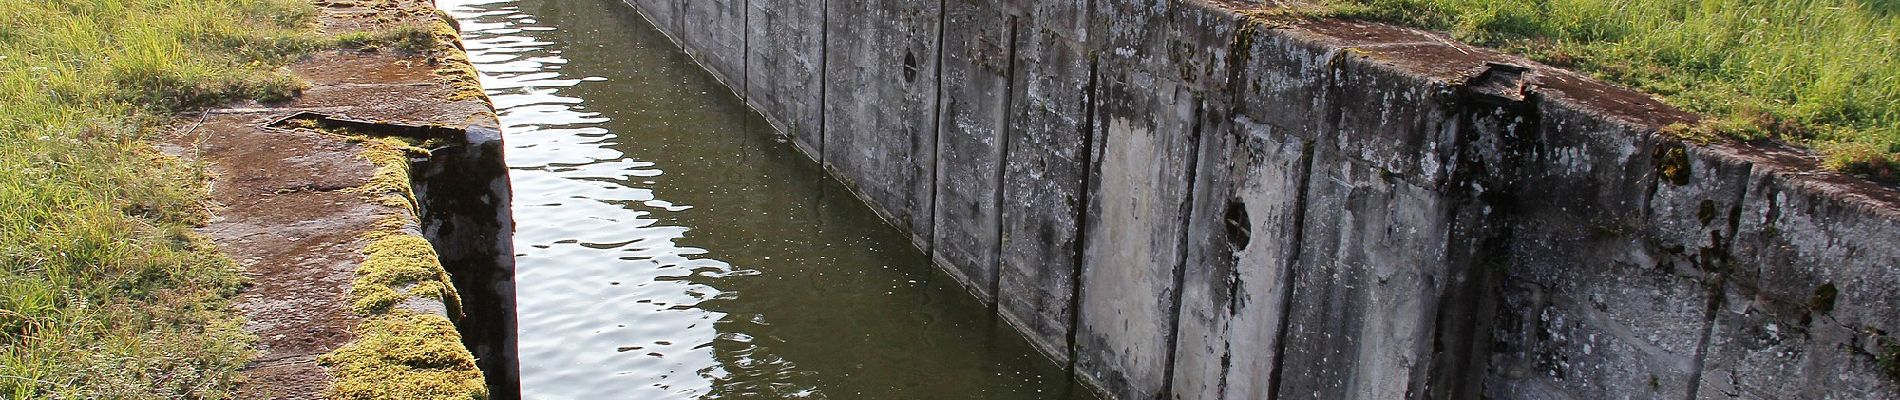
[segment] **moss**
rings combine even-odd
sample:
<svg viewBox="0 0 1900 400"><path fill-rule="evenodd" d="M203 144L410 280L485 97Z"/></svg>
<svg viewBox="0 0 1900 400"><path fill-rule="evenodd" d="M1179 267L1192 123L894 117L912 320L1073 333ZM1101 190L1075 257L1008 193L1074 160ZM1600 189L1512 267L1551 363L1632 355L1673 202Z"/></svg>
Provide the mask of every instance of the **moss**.
<svg viewBox="0 0 1900 400"><path fill-rule="evenodd" d="M479 81L479 75L461 47L458 30L452 19L444 15L436 15L431 23L431 31L438 55L430 60L438 69L433 71L440 81L451 88L452 92L447 95L446 99L451 101L480 100L486 103L488 99Z"/></svg>
<svg viewBox="0 0 1900 400"><path fill-rule="evenodd" d="M1817 287L1810 299L1809 304L1809 308L1812 313L1825 315L1832 312L1835 307L1839 292L1837 287L1832 283L1826 283Z"/></svg>
<svg viewBox="0 0 1900 400"><path fill-rule="evenodd" d="M1678 145L1664 145L1658 152L1659 160L1656 167L1657 173L1668 182L1678 186L1687 185L1690 181L1692 170L1691 163L1685 147Z"/></svg>
<svg viewBox="0 0 1900 400"><path fill-rule="evenodd" d="M488 395L481 373L476 366L474 358L462 344L460 335L449 320L440 316L399 310L367 319L356 331L359 338L350 344L320 357L319 362L336 373L337 381L323 393L327 399L397 399L442 400L486 399Z"/></svg>
<svg viewBox="0 0 1900 400"><path fill-rule="evenodd" d="M426 156L429 151L416 146L412 140L393 137L371 137L359 135L351 135L351 139L360 142L363 146L362 156L378 167L369 183L351 190L356 193L372 196L377 203L416 212L418 207L410 180L409 158L413 155ZM338 132L349 136L349 132Z"/></svg>
<svg viewBox="0 0 1900 400"><path fill-rule="evenodd" d="M423 297L441 300L453 311L459 311L459 298L454 292L449 275L440 263L436 252L427 240L413 235L391 234L365 248L366 259L356 272L358 277L350 290L353 306L359 312L367 314L386 312L395 306L412 298Z"/></svg>
<svg viewBox="0 0 1900 400"><path fill-rule="evenodd" d="M386 47L417 54L426 53L437 49L439 41L436 33L431 27L419 24L405 24L374 32L348 32L332 38L333 46L346 49L355 49L365 51L379 51Z"/></svg>
<svg viewBox="0 0 1900 400"><path fill-rule="evenodd" d="M418 207L411 180L410 157L429 154L412 139L369 136L347 131L328 131L363 145L361 156L378 168L368 183L351 190L367 197L369 201L403 210L377 221L365 237L372 242L362 250L366 257L349 292L354 311L370 316L358 329L358 340L323 356L320 360L335 373L336 379L323 395L331 399L483 399L487 397L483 376L450 319L462 316L460 299L432 244L413 233ZM397 307L412 299L441 300L448 317L419 313Z"/></svg>
<svg viewBox="0 0 1900 400"><path fill-rule="evenodd" d="M364 145L363 157L379 167L370 182L353 190L377 202L406 211L379 220L365 237L373 242L362 250L366 257L349 292L354 311L370 316L358 329L359 339L320 358L337 378L323 395L331 399L483 399L487 397L483 376L448 317L420 313L396 307L412 299L424 298L442 301L449 317L462 316L460 299L433 246L426 239L408 232L416 225L414 192L410 182L408 156L422 151L408 139L352 137Z"/></svg>
<svg viewBox="0 0 1900 400"><path fill-rule="evenodd" d="M1876 350L1874 355L1876 363L1882 372L1891 380L1900 381L1900 342L1882 333L1873 334Z"/></svg>

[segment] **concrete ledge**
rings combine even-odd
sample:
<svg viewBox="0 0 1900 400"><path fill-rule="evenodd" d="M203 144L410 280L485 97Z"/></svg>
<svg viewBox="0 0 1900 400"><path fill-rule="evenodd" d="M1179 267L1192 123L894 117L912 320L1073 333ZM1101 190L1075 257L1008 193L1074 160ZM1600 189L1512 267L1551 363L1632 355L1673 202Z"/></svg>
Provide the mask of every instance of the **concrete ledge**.
<svg viewBox="0 0 1900 400"><path fill-rule="evenodd" d="M240 295L239 308L246 312L248 330L259 334L260 361L246 369L245 398L422 399L510 399L519 397L515 370L511 232L506 171L501 155L497 120L461 47L454 22L422 0L326 3L320 20L326 33L355 32L400 33L407 40L436 44L424 49L371 48L318 52L290 67L312 86L296 99L280 104L246 104L207 112L198 135L181 139L214 169L213 196L222 205L207 232L242 265L254 283ZM465 191L449 190L466 182L443 183L441 168L455 168L457 179L483 179ZM462 235L486 235L474 238L444 235L445 225Z"/></svg>

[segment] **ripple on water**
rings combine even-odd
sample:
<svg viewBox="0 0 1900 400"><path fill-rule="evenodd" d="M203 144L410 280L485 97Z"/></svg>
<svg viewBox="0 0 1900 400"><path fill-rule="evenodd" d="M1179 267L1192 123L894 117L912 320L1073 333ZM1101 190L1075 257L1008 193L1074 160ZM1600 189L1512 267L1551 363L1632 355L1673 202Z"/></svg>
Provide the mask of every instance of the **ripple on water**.
<svg viewBox="0 0 1900 400"><path fill-rule="evenodd" d="M494 103L509 141L508 155L515 193L518 311L523 394L528 399L859 398L1039 399L1067 390L1061 370L1034 355L1012 332L995 330L983 307L931 272L927 259L786 145L761 129L763 123L654 33L645 31L618 0L438 0L438 5L460 20L466 46Z"/></svg>
<svg viewBox="0 0 1900 400"><path fill-rule="evenodd" d="M634 160L613 147L617 137L601 124L611 120L581 107L584 99L560 93L586 80L566 77L558 70L567 63L554 42L523 35L535 20L507 1L442 1L440 5L461 19L471 60L477 64L512 145L509 151L517 203L519 265L517 273L524 394L530 398L592 398L605 392L626 398L693 397L711 392L713 371L720 369L711 346L721 335L713 326L724 314L696 307L699 302L721 292L716 288L679 279L697 269L730 270L726 263L685 257L705 252L676 245L688 228L662 225L652 213L629 204L672 204L655 199L651 189L626 185L627 179L662 175L653 163Z"/></svg>

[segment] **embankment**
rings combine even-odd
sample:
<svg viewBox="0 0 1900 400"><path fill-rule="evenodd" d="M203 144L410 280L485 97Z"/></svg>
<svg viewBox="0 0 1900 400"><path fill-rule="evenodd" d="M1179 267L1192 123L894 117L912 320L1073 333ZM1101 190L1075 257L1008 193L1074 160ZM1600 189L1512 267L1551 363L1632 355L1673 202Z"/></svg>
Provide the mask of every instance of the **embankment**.
<svg viewBox="0 0 1900 400"><path fill-rule="evenodd" d="M1696 119L1650 98L1566 72L1416 30L1344 21L1276 21L1242 1L1095 1L631 0L632 5L911 238L941 266L1050 355L1114 398L1883 398L1899 394L1900 343L1889 336L1900 323L1900 198L1894 190L1819 169L1809 153L1771 146L1683 143L1662 131Z"/></svg>

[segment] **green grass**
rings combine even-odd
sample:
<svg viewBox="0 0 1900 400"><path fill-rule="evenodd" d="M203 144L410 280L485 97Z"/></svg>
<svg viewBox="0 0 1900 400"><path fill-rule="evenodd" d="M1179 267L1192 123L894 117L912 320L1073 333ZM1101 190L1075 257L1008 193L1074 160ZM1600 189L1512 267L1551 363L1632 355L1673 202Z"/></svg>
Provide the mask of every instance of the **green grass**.
<svg viewBox="0 0 1900 400"><path fill-rule="evenodd" d="M189 126L191 121L173 121L178 111L241 99L283 100L304 86L277 69L318 44L309 34L317 10L301 0L0 0L0 398L225 399L252 351L229 300L242 282L234 265L190 229L206 222L206 171L199 165L158 154L153 142L172 125Z"/></svg>
<svg viewBox="0 0 1900 400"><path fill-rule="evenodd" d="M1723 134L1747 140L1779 140L1816 149L1824 155L1827 166L1890 181L1900 178L1900 14L1899 0L1321 0L1328 16L1386 21L1449 32L1459 39L1530 56L1542 62L1574 69L1660 96L1676 107L1714 117L1695 132Z"/></svg>

